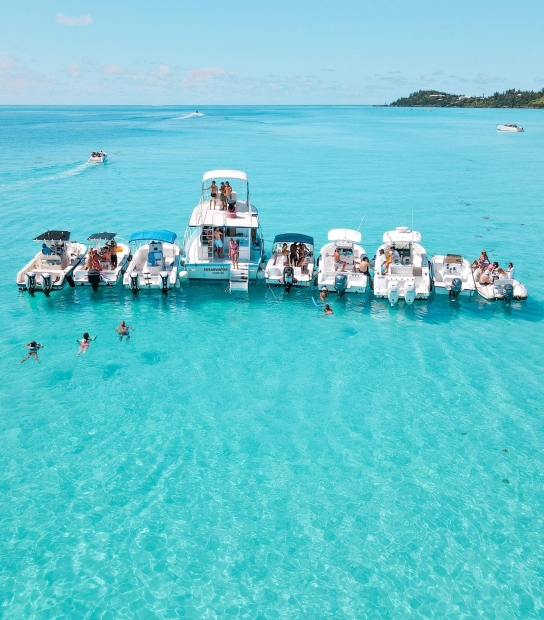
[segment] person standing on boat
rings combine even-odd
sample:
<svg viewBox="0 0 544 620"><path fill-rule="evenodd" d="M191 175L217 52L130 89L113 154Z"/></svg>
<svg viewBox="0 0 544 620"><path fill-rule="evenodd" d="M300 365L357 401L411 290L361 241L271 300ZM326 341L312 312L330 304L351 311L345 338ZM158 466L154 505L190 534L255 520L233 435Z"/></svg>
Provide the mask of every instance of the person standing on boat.
<svg viewBox="0 0 544 620"><path fill-rule="evenodd" d="M371 290L373 289L373 281L371 276L370 271L374 271L366 255L361 258L359 265L359 270L362 274L367 276ZM355 266L354 269L355 271Z"/></svg>
<svg viewBox="0 0 544 620"><path fill-rule="evenodd" d="M217 227L214 231L214 246L217 253L218 258L223 259L223 240L222 229Z"/></svg>
<svg viewBox="0 0 544 620"><path fill-rule="evenodd" d="M238 241L232 238L231 237L229 244L229 256L232 262L232 267L238 270L238 266L239 248Z"/></svg>
<svg viewBox="0 0 544 620"><path fill-rule="evenodd" d="M298 248L298 246L297 242L293 242L290 247L289 262L292 266L295 266L297 262Z"/></svg>
<svg viewBox="0 0 544 620"><path fill-rule="evenodd" d="M216 199L218 191L218 188L214 180L209 187L205 188L207 190L211 190L210 197L210 209L212 206L212 201L213 203L213 207L215 210L216 203Z"/></svg>
<svg viewBox="0 0 544 620"><path fill-rule="evenodd" d="M225 183L221 181L220 189L221 210L226 210L227 206L227 200Z"/></svg>
<svg viewBox="0 0 544 620"><path fill-rule="evenodd" d="M117 268L118 261L117 260L117 244L115 240L112 240L110 247L110 253L111 269L114 270Z"/></svg>
<svg viewBox="0 0 544 620"><path fill-rule="evenodd" d="M382 268L385 261L385 253L383 248L379 250L379 251L375 258L375 273L380 274L378 275L383 275L383 271Z"/></svg>
<svg viewBox="0 0 544 620"><path fill-rule="evenodd" d="M44 347L35 341L30 341L26 346L28 352L26 355L19 363L20 364L24 362L32 356L39 364L38 350Z"/></svg>
<svg viewBox="0 0 544 620"><path fill-rule="evenodd" d="M514 279L514 275L515 271L514 268L513 263L509 262L507 265L507 269L506 271L508 278L513 279Z"/></svg>

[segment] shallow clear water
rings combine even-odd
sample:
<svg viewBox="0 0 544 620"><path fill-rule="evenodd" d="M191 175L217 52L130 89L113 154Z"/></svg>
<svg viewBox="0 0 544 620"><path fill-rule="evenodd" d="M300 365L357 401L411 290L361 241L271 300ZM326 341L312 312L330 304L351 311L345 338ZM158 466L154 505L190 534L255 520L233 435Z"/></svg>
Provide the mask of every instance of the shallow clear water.
<svg viewBox="0 0 544 620"><path fill-rule="evenodd" d="M540 111L391 109L351 107L275 108L205 108L205 116L185 118L186 108L0 108L0 211L3 235L0 256L0 353L3 368L0 427L0 616L11 618L209 618L231 616L254 618L542 618L544 440L542 414L544 286L539 261L544 222L544 117ZM285 294L258 281L245 296L230 296L224 284L187 284L169 297L143 292L136 300L126 290L67 289L50 297L18 295L14 275L37 249L30 239L48 228L68 228L79 241L100 229L113 229L123 236L147 226L172 229L182 236L205 170L223 167L246 169L266 239L291 230L313 235L320 248L330 228L363 226L363 246L373 254L385 230L414 223L429 253L460 252L472 258L485 249L502 264L512 260L530 296L526 303L494 304L471 298L455 303L440 297L405 308L358 295L333 301L333 316L320 319L307 290ZM45 344L39 365L32 360L18 366L30 338ZM76 340L85 330L99 336L85 357L76 358ZM113 331L122 318L136 327L129 344L120 344ZM89 167L84 162L94 148L108 151L109 164ZM522 123L525 134L497 134L498 122Z"/></svg>

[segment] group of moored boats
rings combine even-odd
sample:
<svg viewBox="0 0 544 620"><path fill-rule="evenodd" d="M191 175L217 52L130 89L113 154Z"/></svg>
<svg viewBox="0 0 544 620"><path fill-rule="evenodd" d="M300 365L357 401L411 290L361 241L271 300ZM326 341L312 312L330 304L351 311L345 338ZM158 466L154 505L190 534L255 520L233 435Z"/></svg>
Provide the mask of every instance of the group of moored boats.
<svg viewBox="0 0 544 620"><path fill-rule="evenodd" d="M68 286L91 286L95 291L102 286L114 286L120 281L135 294L144 289L159 289L165 294L171 289L178 288L182 280L228 280L230 290L248 290L249 281L262 278L270 285L283 286L288 293L294 287L316 287L336 294L364 293L371 288L375 297L388 299L392 306L401 300L410 305L417 299L427 299L433 291L448 294L452 299L476 293L488 300L522 300L527 298L526 288L509 274L486 270L486 276L480 284L479 264L473 265L459 254L436 255L429 259L418 232L402 226L385 233L373 261L361 245L361 232L339 227L328 232L328 241L315 257L313 237L292 232L274 237L270 258L266 260L264 241L257 210L250 200L247 173L234 170L214 170L203 175L201 198L191 214L181 248L173 231L153 229L134 232L126 243L113 232L94 233L87 240L88 244L70 241L70 231L49 230L33 239L42 243L41 251L17 274L17 286L21 291L50 293ZM227 200L220 200L210 191L216 179L228 180L232 189Z"/></svg>

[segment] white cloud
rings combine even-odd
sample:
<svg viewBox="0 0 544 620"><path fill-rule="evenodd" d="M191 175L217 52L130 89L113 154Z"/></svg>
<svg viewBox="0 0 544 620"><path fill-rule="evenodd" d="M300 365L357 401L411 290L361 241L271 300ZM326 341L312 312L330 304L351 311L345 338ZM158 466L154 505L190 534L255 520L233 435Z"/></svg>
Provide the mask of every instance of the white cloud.
<svg viewBox="0 0 544 620"><path fill-rule="evenodd" d="M71 62L73 63L69 63L68 68L69 74L73 77L77 77L80 75L81 71L81 67L75 63Z"/></svg>
<svg viewBox="0 0 544 620"><path fill-rule="evenodd" d="M214 78L225 76L227 72L221 68L201 68L190 71L185 79L181 82L180 86L184 88L207 82Z"/></svg>
<svg viewBox="0 0 544 620"><path fill-rule="evenodd" d="M119 66L120 65L112 64L108 64L104 69L104 73L112 75L118 75L126 73L126 70Z"/></svg>
<svg viewBox="0 0 544 620"><path fill-rule="evenodd" d="M89 14L81 14L79 17L75 16L68 16L61 13L57 13L56 20L58 24L66 26L88 26L92 24L93 20Z"/></svg>

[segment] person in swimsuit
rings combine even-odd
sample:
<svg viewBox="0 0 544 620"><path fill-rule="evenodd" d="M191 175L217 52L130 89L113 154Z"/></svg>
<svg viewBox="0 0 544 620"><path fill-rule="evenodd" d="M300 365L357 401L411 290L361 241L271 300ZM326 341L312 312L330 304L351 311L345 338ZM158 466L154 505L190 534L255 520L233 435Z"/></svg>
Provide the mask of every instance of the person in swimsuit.
<svg viewBox="0 0 544 620"><path fill-rule="evenodd" d="M323 286L320 292L320 300L324 302L327 300L328 296L328 291L326 287L324 286Z"/></svg>
<svg viewBox="0 0 544 620"><path fill-rule="evenodd" d="M341 271L344 272L346 266L346 262L342 260L340 256L340 252L338 248L335 248L335 250L333 256L335 270L336 272L341 265L342 267Z"/></svg>
<svg viewBox="0 0 544 620"><path fill-rule="evenodd" d="M213 201L213 206L215 210L216 203L216 199L218 191L218 188L214 180L211 184L209 187L205 188L205 190L211 190L210 199L210 208L212 207L212 203Z"/></svg>
<svg viewBox="0 0 544 620"><path fill-rule="evenodd" d="M239 248L238 241L232 238L231 237L229 244L229 256L232 262L232 267L238 270L238 266Z"/></svg>
<svg viewBox="0 0 544 620"><path fill-rule="evenodd" d="M222 229L217 227L214 231L214 246L215 250L217 253L218 258L222 259L223 257L223 244Z"/></svg>
<svg viewBox="0 0 544 620"><path fill-rule="evenodd" d="M293 242L290 247L289 260L289 264L293 266L295 266L297 262L298 248L297 242Z"/></svg>
<svg viewBox="0 0 544 620"><path fill-rule="evenodd" d="M88 332L85 332L82 339L76 339L76 343L77 341L80 345L77 353L77 356L86 354L90 342L95 340L97 336L90 337Z"/></svg>
<svg viewBox="0 0 544 620"><path fill-rule="evenodd" d="M231 200L232 188L230 185L229 181L225 182L225 193L227 202L229 202Z"/></svg>
<svg viewBox="0 0 544 620"><path fill-rule="evenodd" d="M96 250L92 248L89 255L87 269L90 270L100 270L100 261Z"/></svg>
<svg viewBox="0 0 544 620"><path fill-rule="evenodd" d="M299 243L298 248L298 252L297 256L298 258L297 266L300 267L303 265L306 257L306 248L304 244L303 243Z"/></svg>
<svg viewBox="0 0 544 620"><path fill-rule="evenodd" d="M383 270L383 275L387 275L393 259L394 251L392 248L391 250L389 250L385 256L385 260Z"/></svg>
<svg viewBox="0 0 544 620"><path fill-rule="evenodd" d="M283 243L281 254L283 258L283 264L284 266L289 264L290 252L289 248L288 248L286 243Z"/></svg>
<svg viewBox="0 0 544 620"><path fill-rule="evenodd" d="M227 200L225 183L221 181L220 191L221 209L224 210L227 208Z"/></svg>
<svg viewBox="0 0 544 620"><path fill-rule="evenodd" d="M119 334L120 338L120 341L122 341L123 337L126 337L127 341L130 339L130 335L129 330L130 330L134 331L134 327L126 325L125 321L121 321L120 325L117 327L115 331Z"/></svg>
<svg viewBox="0 0 544 620"><path fill-rule="evenodd" d="M329 304L326 304L324 308L324 313L318 318L321 318L325 316L331 315L333 314L333 310L331 309Z"/></svg>
<svg viewBox="0 0 544 620"><path fill-rule="evenodd" d="M117 259L117 244L115 240L112 240L110 246L110 255L111 267L114 271L117 267L118 262Z"/></svg>
<svg viewBox="0 0 544 620"><path fill-rule="evenodd" d="M487 253L484 249L479 258L472 263L470 267L476 268L480 267L482 269L486 268L490 263Z"/></svg>
<svg viewBox="0 0 544 620"><path fill-rule="evenodd" d="M44 347L35 341L30 341L26 346L28 352L26 355L19 363L20 364L24 362L32 356L39 364L38 350Z"/></svg>
<svg viewBox="0 0 544 620"><path fill-rule="evenodd" d="M367 276L369 281L370 287L372 290L373 286L372 278L370 272L370 271L374 271L366 255L361 258L359 265L359 272Z"/></svg>

